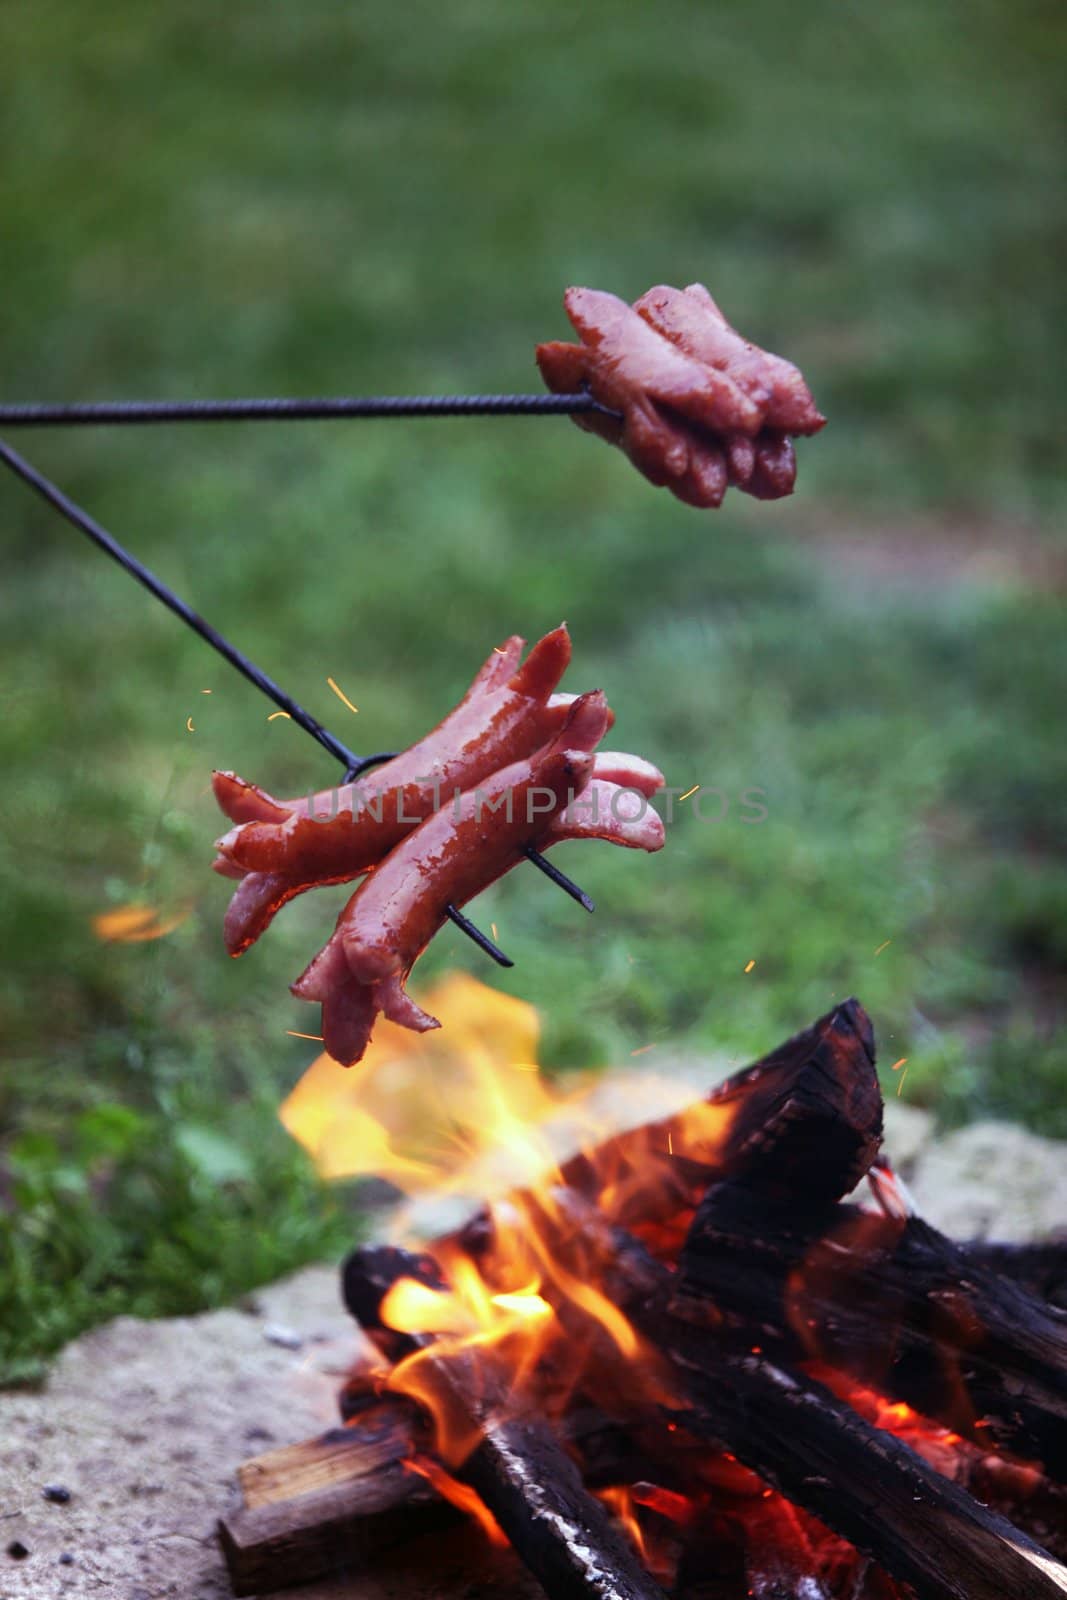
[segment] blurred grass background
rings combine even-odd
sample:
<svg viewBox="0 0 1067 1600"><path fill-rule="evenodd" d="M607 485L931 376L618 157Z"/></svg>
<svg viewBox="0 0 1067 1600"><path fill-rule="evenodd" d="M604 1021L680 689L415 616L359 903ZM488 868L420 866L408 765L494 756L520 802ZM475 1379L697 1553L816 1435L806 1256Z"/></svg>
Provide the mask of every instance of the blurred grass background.
<svg viewBox="0 0 1067 1600"><path fill-rule="evenodd" d="M643 483L622 458L559 419L364 423L22 435L29 455L358 750L398 747L437 721L499 638L570 622L577 649L567 687L606 686L619 715L615 742L659 761L672 784L724 792L727 818L702 824L686 801L657 859L592 849L562 858L599 902L592 922L530 870L515 874L476 908L517 961L502 975L452 930L440 936L419 975L461 965L542 1007L549 1066L618 1062L652 1041L753 1056L853 991L874 1014L884 1067L907 1057L903 1096L952 1120L997 1112L1067 1135L1067 909L1063 492L1064 236L1061 87L1067 14L1050 0L888 7L675 0L653 7L455 4L154 7L104 0L88 13L45 0L0 8L4 169L0 395L7 399L538 388L532 345L567 332L559 296L571 281L636 295L652 282L704 279L745 334L799 361L832 425L804 447L795 499L699 515ZM4 1376L27 1379L63 1337L116 1310L166 1314L216 1302L353 1237L359 1210L345 1190L322 1191L273 1114L315 1049L284 1031L318 1029L286 987L327 933L340 895L307 896L238 964L223 958L219 928L228 888L207 869L219 821L206 786L212 766L232 767L282 794L335 780L323 753L13 479L0 481L2 707L0 1337ZM102 944L91 917L133 900L193 912L157 943ZM745 826L739 795L765 790L766 821ZM328 690L330 674L360 708L355 718Z"/></svg>

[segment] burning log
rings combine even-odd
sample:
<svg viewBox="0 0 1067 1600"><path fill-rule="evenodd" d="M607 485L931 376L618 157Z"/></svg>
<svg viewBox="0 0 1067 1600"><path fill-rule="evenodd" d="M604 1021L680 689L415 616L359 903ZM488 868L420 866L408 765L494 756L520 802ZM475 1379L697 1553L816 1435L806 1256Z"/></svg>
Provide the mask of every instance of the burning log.
<svg viewBox="0 0 1067 1600"><path fill-rule="evenodd" d="M710 1191L696 1216L683 1255L679 1294L708 1300L717 1326L724 1311L745 1340L755 1337L790 1358L814 1357L976 1440L1041 1460L1051 1475L1067 1479L1067 1316L1045 1305L1017 1284L980 1264L966 1248L955 1244L920 1219L877 1216L846 1206L786 1216L728 1183Z"/></svg>
<svg viewBox="0 0 1067 1600"><path fill-rule="evenodd" d="M1031 1294L1055 1306L1067 1309L1067 1235L1061 1234L1050 1239L1030 1244L1006 1243L993 1243L983 1240L970 1241L960 1246L970 1261L1017 1282Z"/></svg>
<svg viewBox="0 0 1067 1600"><path fill-rule="evenodd" d="M874 1215L835 1203L870 1166L881 1130L881 1098L870 1090L874 1066L856 1077L824 1070L814 1055L788 1101L789 1113L772 1122L744 1164L728 1159L729 1177L709 1187L696 1212L681 1254L678 1294L709 1300L717 1327L726 1311L745 1340L772 1343L786 1357L815 1357L982 1442L1040 1458L1053 1476L1067 1477L1067 1315L1044 1304L918 1218ZM782 1170L805 1177L805 1164L818 1168L818 1181L782 1185Z"/></svg>
<svg viewBox="0 0 1067 1600"><path fill-rule="evenodd" d="M524 1562L555 1600L663 1600L662 1594L608 1518L602 1506L584 1488L579 1470L546 1425L530 1422L488 1426L483 1441L463 1465L460 1475L490 1508Z"/></svg>
<svg viewBox="0 0 1067 1600"><path fill-rule="evenodd" d="M599 1204L612 1221L628 1228L649 1229L693 1210L710 1183L742 1174L754 1165L766 1171L766 1157L774 1150L780 1191L809 1186L813 1195L821 1193L823 1165L817 1142L824 1138L837 1170L853 1174L850 1184L858 1181L876 1155L882 1127L882 1102L874 1066L874 1042L870 1020L857 1000L850 999L745 1069L733 1074L701 1100L673 1115L617 1134L592 1149L580 1151L561 1165L559 1185ZM478 1258L492 1235L492 1220L485 1210L477 1213L456 1237L467 1252Z"/></svg>
<svg viewBox="0 0 1067 1600"><path fill-rule="evenodd" d="M525 1564L556 1600L663 1600L662 1594L617 1532L601 1505L585 1490L579 1470L549 1426L525 1416L496 1421L495 1413L506 1413L507 1374L480 1360L446 1358L436 1353L432 1337L406 1336L420 1368L413 1390L429 1397L431 1409L440 1417L447 1413L449 1435L476 1442L469 1452L460 1445L456 1477L476 1492ZM363 1329L374 1340L389 1332L381 1314L387 1294L402 1280L419 1283L433 1293L444 1285L430 1257L417 1257L403 1250L354 1251L346 1261L342 1278L346 1303L357 1311Z"/></svg>
<svg viewBox="0 0 1067 1600"><path fill-rule="evenodd" d="M255 1595L311 1580L338 1569L357 1570L418 1533L442 1530L457 1519L458 1513L403 1464L416 1449L412 1407L400 1398L380 1402L373 1416L368 1408L360 1428L338 1428L305 1443L274 1452L245 1464L240 1476L246 1505L219 1522L218 1534L235 1596Z"/></svg>
<svg viewBox="0 0 1067 1600"><path fill-rule="evenodd" d="M572 1202L567 1212L572 1234L559 1240L561 1251L573 1252L576 1240L602 1258L603 1283L637 1330L672 1364L690 1400L672 1414L675 1424L722 1447L857 1548L869 1552L891 1575L915 1586L924 1600L1000 1600L1017 1594L1040 1600L1067 1594L1067 1569L1011 1524L939 1474L902 1441L864 1420L854 1409L811 1378L782 1369L759 1354L731 1355L710 1332L685 1320L686 1299L674 1295L674 1275L621 1229L609 1229L594 1209Z"/></svg>
<svg viewBox="0 0 1067 1600"><path fill-rule="evenodd" d="M690 1430L725 1443L738 1458L859 1549L869 1552L889 1573L914 1586L924 1600L1001 1600L1015 1595L1041 1600L1067 1595L1067 1569L1012 1525L928 1466L913 1450L889 1433L873 1427L822 1386L756 1356L728 1358L709 1352L707 1339L660 1324L658 1330L673 1358L686 1373L694 1407L677 1418Z"/></svg>

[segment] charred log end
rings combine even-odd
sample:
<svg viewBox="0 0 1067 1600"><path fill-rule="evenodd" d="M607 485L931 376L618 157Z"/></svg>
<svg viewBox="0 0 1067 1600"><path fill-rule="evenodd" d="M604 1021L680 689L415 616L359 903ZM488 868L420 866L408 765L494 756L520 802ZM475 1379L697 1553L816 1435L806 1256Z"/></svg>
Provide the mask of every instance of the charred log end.
<svg viewBox="0 0 1067 1600"><path fill-rule="evenodd" d="M757 1179L765 1200L795 1201L797 1195L812 1203L841 1198L864 1175L877 1153L882 1137L882 1098L875 1069L875 1052L872 1025L860 1002L851 998L751 1067L728 1081L710 1101L737 1107L722 1168L736 1182Z"/></svg>

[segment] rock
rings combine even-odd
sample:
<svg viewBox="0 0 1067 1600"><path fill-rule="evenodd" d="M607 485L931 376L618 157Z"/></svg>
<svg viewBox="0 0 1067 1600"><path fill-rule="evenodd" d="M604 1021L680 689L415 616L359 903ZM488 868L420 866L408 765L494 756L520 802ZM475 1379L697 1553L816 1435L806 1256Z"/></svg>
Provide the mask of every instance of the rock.
<svg viewBox="0 0 1067 1600"><path fill-rule="evenodd" d="M930 1144L920 1156L910 1186L921 1213L936 1226L954 1238L982 1237L1007 1242L1041 1238L1064 1226L1067 1216L1067 1149L1062 1142L1045 1139L1007 1122L980 1121L951 1133Z"/></svg>
<svg viewBox="0 0 1067 1600"><path fill-rule="evenodd" d="M84 1335L61 1354L42 1394L0 1393L0 1508L7 1550L0 1546L0 1600L165 1600L230 1600L231 1590L215 1537L216 1519L239 1504L236 1470L247 1457L306 1437L337 1422L336 1394L341 1376L366 1347L341 1306L336 1266L315 1267L255 1292L256 1311L230 1309L156 1323L124 1317ZM542 1590L521 1569L512 1552L489 1549L476 1528L463 1526L448 1534L405 1546L371 1574L314 1585L300 1592L303 1600L460 1600L476 1586L520 1600L543 1600ZM264 1337L272 1323L299 1335L300 1354ZM41 1492L41 1481L70 1488L69 1500L61 1504Z"/></svg>
<svg viewBox="0 0 1067 1600"><path fill-rule="evenodd" d="M228 1600L230 1590L214 1538L215 1519L238 1502L234 1470L250 1453L302 1438L335 1421L337 1380L356 1354L359 1336L339 1303L336 1269L322 1266L257 1292L259 1316L231 1309L155 1323L125 1316L80 1338L61 1353L43 1393L0 1393L0 1496L7 1553L0 1556L0 1600L68 1600L91 1596ZM273 1321L296 1329L315 1360L271 1344L262 1330ZM260 1436L250 1447L247 1436L254 1428Z"/></svg>
<svg viewBox="0 0 1067 1600"><path fill-rule="evenodd" d="M935 1135L935 1119L932 1114L919 1108L891 1099L884 1104L884 1139L883 1148L896 1170L907 1180L913 1176L917 1163Z"/></svg>

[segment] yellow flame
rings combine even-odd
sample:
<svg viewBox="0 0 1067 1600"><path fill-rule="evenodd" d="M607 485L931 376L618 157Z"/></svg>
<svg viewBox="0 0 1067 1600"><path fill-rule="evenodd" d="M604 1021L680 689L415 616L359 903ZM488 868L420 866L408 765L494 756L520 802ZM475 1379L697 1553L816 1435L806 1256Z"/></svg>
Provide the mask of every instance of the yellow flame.
<svg viewBox="0 0 1067 1600"><path fill-rule="evenodd" d="M164 937L183 923L190 914L191 906L186 906L164 915L160 909L144 903L133 902L110 911L99 913L91 919L92 930L101 941L124 943L146 942Z"/></svg>
<svg viewBox="0 0 1067 1600"><path fill-rule="evenodd" d="M576 1387L622 1380L655 1404L671 1399L660 1362L615 1302L604 1275L613 1250L609 1224L641 1217L655 1225L657 1198L666 1205L664 1220L676 1213L679 1160L713 1163L734 1115L731 1106L691 1101L683 1084L647 1073L570 1075L566 1093L543 1079L537 1066L539 1022L531 1006L453 973L421 998L444 1026L421 1036L383 1020L362 1062L345 1072L327 1055L319 1054L280 1109L281 1120L328 1178L374 1174L393 1182L407 1198L390 1228L393 1239L422 1244L429 1234L444 1284L440 1290L408 1277L392 1285L379 1308L383 1327L433 1339L393 1366L385 1386L415 1398L434 1417L434 1451L449 1465L460 1463L479 1438L479 1423L444 1376L452 1360L464 1362L463 1386L483 1381L490 1409L502 1383L509 1394L521 1393L535 1371L552 1370L556 1402ZM485 1239L473 1252L456 1231L483 1202ZM582 1167L581 1188L563 1191L572 1158Z"/></svg>

